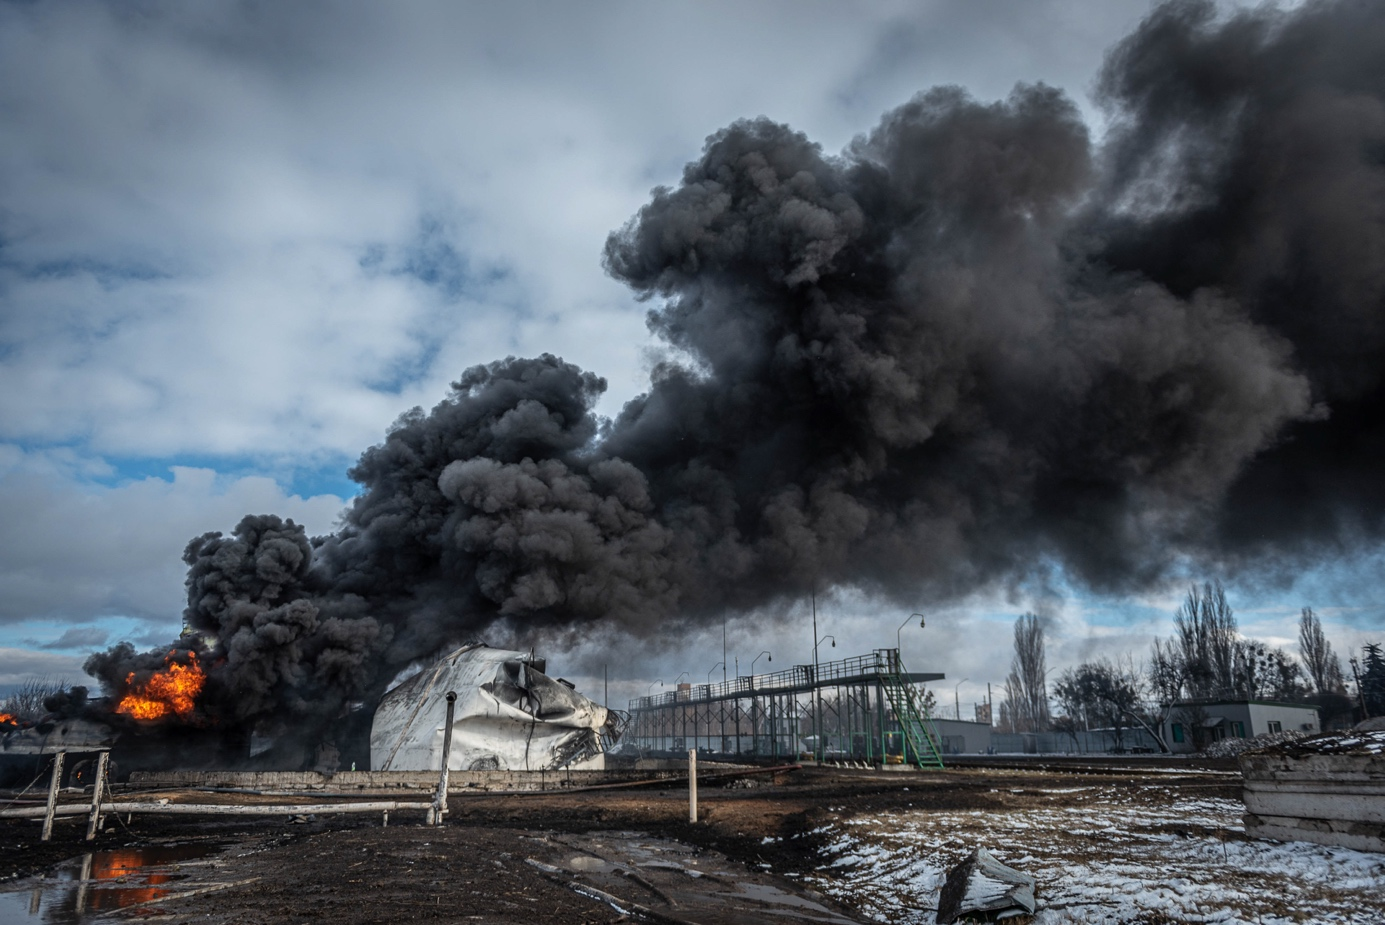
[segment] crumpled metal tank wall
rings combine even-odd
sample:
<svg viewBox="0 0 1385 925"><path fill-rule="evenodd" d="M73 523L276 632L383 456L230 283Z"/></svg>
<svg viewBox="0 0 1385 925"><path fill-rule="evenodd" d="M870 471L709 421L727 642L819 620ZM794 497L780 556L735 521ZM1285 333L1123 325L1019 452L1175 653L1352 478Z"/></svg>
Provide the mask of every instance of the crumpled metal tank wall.
<svg viewBox="0 0 1385 925"><path fill-rule="evenodd" d="M474 645L462 647L386 694L375 714L371 732L371 765L373 770L441 770L447 692L456 692L449 770L504 770L603 769L605 748L615 739L614 719L606 709L543 673L543 662L525 653Z"/></svg>

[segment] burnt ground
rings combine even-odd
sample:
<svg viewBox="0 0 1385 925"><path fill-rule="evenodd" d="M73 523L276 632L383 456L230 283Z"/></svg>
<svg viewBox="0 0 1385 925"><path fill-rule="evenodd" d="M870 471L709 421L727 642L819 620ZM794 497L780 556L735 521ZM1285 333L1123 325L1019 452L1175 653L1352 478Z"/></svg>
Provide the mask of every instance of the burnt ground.
<svg viewBox="0 0 1385 925"><path fill-rule="evenodd" d="M1018 812L1054 804L1055 794L1076 779L1100 779L1104 787L1129 788L1132 800L1158 800L1166 790L1239 800L1239 776L1188 769L1175 772L1139 760L1109 764L1013 762L922 773L805 769L759 783L700 788L700 822L688 823L686 788L666 786L506 795L454 795L446 825L425 828L418 812L394 812L385 827L379 815L327 815L309 818L145 815L111 820L89 847L82 816L58 822L52 842L40 843L35 821L0 820L0 892L34 896L27 921L56 923L102 921L206 922L215 925L327 921L342 925L401 922L600 923L641 919L670 922L861 921L863 916L793 882L821 864L823 823L846 814L880 816L903 810ZM187 854L144 880L125 872L73 874L75 859L87 852L129 852L172 845ZM203 792L139 794L141 800L165 798L177 802L248 802L264 797ZM93 885L90 895L37 891L61 875Z"/></svg>

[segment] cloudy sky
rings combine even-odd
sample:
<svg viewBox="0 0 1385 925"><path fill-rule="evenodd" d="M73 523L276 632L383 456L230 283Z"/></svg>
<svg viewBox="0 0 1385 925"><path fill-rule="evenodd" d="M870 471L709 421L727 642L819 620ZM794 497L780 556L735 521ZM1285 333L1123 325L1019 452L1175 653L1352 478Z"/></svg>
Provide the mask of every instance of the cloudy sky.
<svg viewBox="0 0 1385 925"><path fill-rule="evenodd" d="M355 489L345 470L406 409L434 405L464 368L498 358L553 352L609 380L600 411L611 415L644 388L651 359L644 304L601 270L602 244L662 185L674 184L707 136L740 117L769 115L835 152L923 88L957 83L981 100L1004 98L1018 81L1042 81L1066 90L1099 136L1102 116L1088 95L1105 50L1149 13L1149 0L818 3L791 2L668 4L0 3L0 618L0 686L39 676L81 682L84 654L123 638L151 647L177 635L184 603L182 550L192 536L233 527L244 513L276 513L326 533ZM977 700L1009 670L1009 623L1026 608L1052 617L1051 664L1146 646L1168 630L1179 587L1137 599L1104 600L1075 591L1032 598L1021 592L963 601L901 637L908 662L946 673L964 702ZM1315 605L1340 652L1375 630L1380 603L1358 579L1379 573L1378 560L1363 560L1342 573L1321 569L1290 589L1229 585L1245 631L1279 645L1292 641L1299 606ZM722 659L720 631L667 647L606 642L554 657L555 668L591 687L609 662L613 702L686 672L696 681ZM734 621L727 629L733 671L767 648L782 667L811 658L807 603L800 610ZM820 626L849 654L891 644L906 611L846 594L819 600Z"/></svg>

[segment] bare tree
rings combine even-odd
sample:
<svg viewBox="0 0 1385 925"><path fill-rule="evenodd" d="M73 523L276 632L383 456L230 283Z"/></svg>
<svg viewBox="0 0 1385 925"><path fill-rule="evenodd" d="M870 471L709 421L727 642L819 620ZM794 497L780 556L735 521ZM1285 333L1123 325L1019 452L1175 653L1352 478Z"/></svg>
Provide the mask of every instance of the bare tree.
<svg viewBox="0 0 1385 925"><path fill-rule="evenodd" d="M1302 608L1299 632L1299 651L1306 673L1316 692L1320 694L1345 693L1345 686L1340 661L1323 632L1319 619L1311 608Z"/></svg>
<svg viewBox="0 0 1385 925"><path fill-rule="evenodd" d="M1011 675L1017 689L1018 699L1016 712L1024 731L1039 731L1049 728L1050 718L1046 682L1046 662L1043 625L1038 616L1032 613L1025 613L1016 620L1014 631L1014 656L1012 660ZM1007 680L1007 691L1011 684Z"/></svg>
<svg viewBox="0 0 1385 925"><path fill-rule="evenodd" d="M1082 697L1082 693L1074 678L1074 670L1070 669L1061 674L1053 690L1059 712L1053 719L1052 726L1054 730L1068 735L1072 740L1075 748L1080 748L1081 742L1077 732L1087 730L1087 706Z"/></svg>
<svg viewBox="0 0 1385 925"><path fill-rule="evenodd" d="M9 715L20 721L36 721L49 711L44 702L55 696L64 693L67 688L65 681L44 678L27 680L10 692L0 704L0 714Z"/></svg>
<svg viewBox="0 0 1385 925"><path fill-rule="evenodd" d="M1059 699L1071 712L1075 706L1087 717L1112 731L1116 749L1124 748L1125 730L1138 726L1147 731L1162 751L1169 750L1161 732L1169 707L1161 703L1151 708L1144 697L1147 690L1144 674L1128 655L1116 661L1104 659L1082 664L1065 672L1054 689Z"/></svg>
<svg viewBox="0 0 1385 925"><path fill-rule="evenodd" d="M1191 721L1186 708L1179 705L1186 695L1187 673L1177 644L1175 640L1163 641L1156 639L1153 644L1150 662L1147 672L1148 686L1153 702L1148 712L1150 722L1147 727L1163 752L1170 752L1170 747L1162 732L1176 713L1183 721Z"/></svg>
<svg viewBox="0 0 1385 925"><path fill-rule="evenodd" d="M1235 689L1237 693L1251 699L1259 698L1295 702L1304 700L1309 692L1304 682L1300 666L1282 649L1273 648L1258 640L1238 639L1235 648Z"/></svg>
<svg viewBox="0 0 1385 925"><path fill-rule="evenodd" d="M1186 680L1186 672L1177 645L1171 640L1166 642L1155 638L1152 649L1148 674L1150 685L1157 700L1162 704L1173 704L1185 696Z"/></svg>
<svg viewBox="0 0 1385 925"><path fill-rule="evenodd" d="M1005 699L1001 702L1000 715L1000 724L1012 734L1021 731L1022 696L1020 680L1018 674L1012 670L1006 679L1004 689Z"/></svg>
<svg viewBox="0 0 1385 925"><path fill-rule="evenodd" d="M1238 628L1234 615L1219 581L1190 587L1187 597L1174 617L1175 631L1174 644L1183 667L1185 690L1190 697L1205 699L1233 695L1236 689L1236 663L1235 658Z"/></svg>

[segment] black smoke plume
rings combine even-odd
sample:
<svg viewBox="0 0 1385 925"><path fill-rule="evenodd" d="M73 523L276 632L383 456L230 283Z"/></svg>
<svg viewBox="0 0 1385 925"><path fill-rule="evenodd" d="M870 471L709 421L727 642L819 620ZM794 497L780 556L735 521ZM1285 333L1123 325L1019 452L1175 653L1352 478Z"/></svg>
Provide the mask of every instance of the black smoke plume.
<svg viewBox="0 0 1385 925"><path fill-rule="evenodd" d="M669 347L647 390L610 422L592 414L605 381L552 356L503 360L467 371L437 408L407 412L349 473L362 487L337 534L314 538L274 516L247 517L230 536L207 534L188 545L188 626L206 639L210 712L230 722L327 723L351 699L373 700L399 668L490 626L572 632L599 623L636 633L758 608L818 587L851 586L917 606L1001 582L1040 578L1055 570L1100 593L1143 587L1192 560L1208 569L1303 555L1381 531L1385 483L1375 475L1385 442L1382 394L1385 273L1385 5L1314 2L1288 13L1265 8L1221 18L1210 1L1166 3L1109 54L1098 85L1113 128L1099 148L1068 98L1045 85L1020 86L1003 102L979 103L957 88L931 89L898 108L837 156L768 118L740 121L714 134L675 188L663 188L605 244L604 267L649 302L648 325ZM163 658L114 650L90 664L108 685Z"/></svg>

